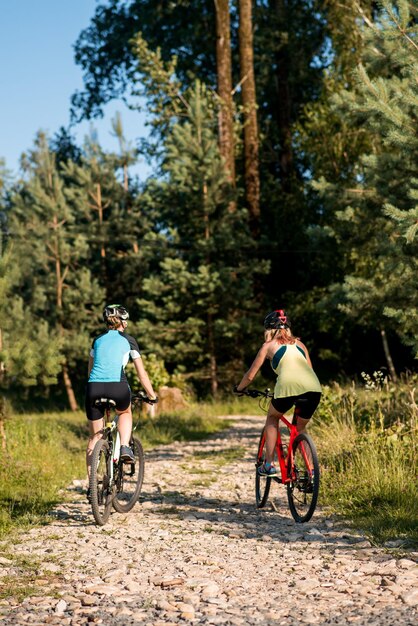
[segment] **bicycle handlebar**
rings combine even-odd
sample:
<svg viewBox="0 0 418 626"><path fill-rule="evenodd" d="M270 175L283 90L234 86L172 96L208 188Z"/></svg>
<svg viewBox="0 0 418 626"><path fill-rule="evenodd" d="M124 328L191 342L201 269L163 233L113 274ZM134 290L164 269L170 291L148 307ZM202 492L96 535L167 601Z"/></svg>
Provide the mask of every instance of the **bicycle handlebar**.
<svg viewBox="0 0 418 626"><path fill-rule="evenodd" d="M132 395L132 402L144 402L149 404L152 405L156 404L158 401L158 397L154 399L150 399L144 392L140 391L136 392L138 393Z"/></svg>
<svg viewBox="0 0 418 626"><path fill-rule="evenodd" d="M236 387L234 387L234 392L238 395L245 395L254 398L258 397L273 398L274 394L270 392L270 389L268 388L263 391L255 389L251 389L247 390L237 391Z"/></svg>

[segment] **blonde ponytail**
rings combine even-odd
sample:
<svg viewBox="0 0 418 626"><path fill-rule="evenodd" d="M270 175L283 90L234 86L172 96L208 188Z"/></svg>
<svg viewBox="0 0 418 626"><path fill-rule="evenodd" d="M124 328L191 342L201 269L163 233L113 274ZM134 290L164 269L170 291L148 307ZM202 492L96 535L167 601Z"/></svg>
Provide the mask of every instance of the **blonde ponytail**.
<svg viewBox="0 0 418 626"><path fill-rule="evenodd" d="M299 338L293 336L291 329L287 327L288 328L272 329L265 330L264 337L265 335L265 342L268 342L274 340L283 345L288 344L295 344Z"/></svg>

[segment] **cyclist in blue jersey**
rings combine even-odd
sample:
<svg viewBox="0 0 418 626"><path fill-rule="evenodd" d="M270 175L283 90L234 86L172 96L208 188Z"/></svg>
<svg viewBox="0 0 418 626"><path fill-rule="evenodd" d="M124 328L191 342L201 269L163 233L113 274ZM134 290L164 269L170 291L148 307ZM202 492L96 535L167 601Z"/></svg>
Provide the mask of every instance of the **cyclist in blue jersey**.
<svg viewBox="0 0 418 626"><path fill-rule="evenodd" d="M130 358L132 359L140 382L149 398L157 403L157 398L143 364L136 340L125 332L128 323L129 313L124 307L118 304L106 306L103 312L103 318L107 327L106 331L94 339L90 353L85 407L89 425L89 437L86 455L87 470L90 475L91 456L95 445L102 435L104 411L95 406L95 400L106 397L114 400L116 404L116 411L119 415L118 428L121 440L121 458L124 463L135 463L135 457L129 444L132 430L131 392L124 370Z"/></svg>

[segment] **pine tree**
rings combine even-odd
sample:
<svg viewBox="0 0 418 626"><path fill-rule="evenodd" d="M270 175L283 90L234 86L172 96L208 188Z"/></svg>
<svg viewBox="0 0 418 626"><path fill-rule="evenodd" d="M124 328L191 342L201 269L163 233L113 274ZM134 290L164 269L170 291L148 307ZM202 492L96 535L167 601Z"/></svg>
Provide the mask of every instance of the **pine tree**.
<svg viewBox="0 0 418 626"><path fill-rule="evenodd" d="M235 187L235 158L234 135L233 101L232 92L232 60L231 49L230 4L229 0L214 0L214 4L216 16L216 48L217 70L217 82L218 94L220 99L219 116L219 136L220 152L224 159L227 171L228 179L231 185Z"/></svg>
<svg viewBox="0 0 418 626"><path fill-rule="evenodd" d="M204 85L198 82L183 96L187 106L187 116L175 123L165 143L166 157L164 161L165 182L153 183L151 198L159 204L160 233L165 233L166 242L158 273L144 280L144 296L139 303L146 318L139 325L140 332L147 334L147 340L152 350L165 360L169 368L184 368L195 382L209 380L212 394L216 395L220 381L229 382L242 363L243 351L243 338L251 328L254 317L253 281L255 273L265 271L262 266L257 269L251 259L253 246L242 211L230 212L228 208L231 197L217 139L216 101Z"/></svg>
<svg viewBox="0 0 418 626"><path fill-rule="evenodd" d="M418 65L418 45L417 10L405 0L399 0L395 3L386 0L374 21L367 20L365 26L365 46L361 64L357 71L357 81L352 90L342 92L336 99L335 110L355 127L361 124L368 131L370 149L363 153L354 171L356 186L345 189L323 181L317 186L324 194L326 202L341 207L334 225L334 236L341 242L346 253L346 277L340 288L334 286L334 292L345 300L344 311L355 316L356 321L367 325L371 328L391 328L406 344L418 349L416 330L418 326L416 278L418 269L417 246L414 240L417 227L417 194L416 155L418 151L418 90L416 76Z"/></svg>
<svg viewBox="0 0 418 626"><path fill-rule="evenodd" d="M149 229L149 220L143 211L136 181L129 178L129 166L136 161L136 152L125 142L121 120L115 119L113 126L118 135L121 147L121 154L108 153L103 150L93 134L84 143L82 156L79 163L69 161L61 171L66 183L65 195L77 215L78 223L89 243L89 267L104 289L107 301L122 301L128 306L132 306L141 288L142 278L147 269L152 252L150 248L142 245L143 238Z"/></svg>
<svg viewBox="0 0 418 626"><path fill-rule="evenodd" d="M46 136L39 132L33 150L26 159L26 178L19 183L10 198L9 213L10 229L13 235L13 255L19 268L14 287L19 296L15 298L14 308L21 309L21 319L37 329L38 351L51 352L52 370L56 358L60 360L62 376L70 408L75 411L77 404L72 379L77 362L85 362L89 346L89 330L96 325L96 310L103 301L103 293L85 261L89 259L89 245L74 206L67 200L64 182L56 167L54 154L50 151ZM30 369L34 358L28 351L22 350L21 357ZM13 355L21 339L13 336Z"/></svg>
<svg viewBox="0 0 418 626"><path fill-rule="evenodd" d="M259 236L260 226L260 185L259 162L259 146L256 90L254 70L254 55L252 9L253 0L239 0L239 35L240 69L242 97L242 102L244 113L244 169L246 200L250 216L251 230L256 240Z"/></svg>

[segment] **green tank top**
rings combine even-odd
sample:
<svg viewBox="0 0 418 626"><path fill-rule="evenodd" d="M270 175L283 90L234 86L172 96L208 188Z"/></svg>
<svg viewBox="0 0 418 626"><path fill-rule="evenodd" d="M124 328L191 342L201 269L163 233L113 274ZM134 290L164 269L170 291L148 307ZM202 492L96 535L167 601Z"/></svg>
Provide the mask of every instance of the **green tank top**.
<svg viewBox="0 0 418 626"><path fill-rule="evenodd" d="M300 395L309 391L316 392L321 392L321 386L315 373L308 363L306 357L304 350L296 344L287 344L280 347L272 358L271 363L273 370L277 375L277 379L274 391L274 398Z"/></svg>

